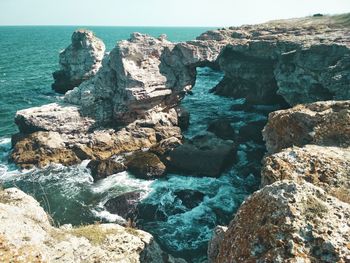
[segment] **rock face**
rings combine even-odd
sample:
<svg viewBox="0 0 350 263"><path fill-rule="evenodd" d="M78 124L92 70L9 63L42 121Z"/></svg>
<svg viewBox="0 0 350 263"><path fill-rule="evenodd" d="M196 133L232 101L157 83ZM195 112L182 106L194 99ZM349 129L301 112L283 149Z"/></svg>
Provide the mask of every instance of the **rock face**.
<svg viewBox="0 0 350 263"><path fill-rule="evenodd" d="M294 145L299 146L307 144L312 144L344 147L349 146L350 140L350 101L328 101L326 102L319 102L303 105L299 105L293 108L274 112L270 114L268 122L263 131L264 140L266 141L267 150L271 153L277 152L283 149Z"/></svg>
<svg viewBox="0 0 350 263"><path fill-rule="evenodd" d="M230 224L222 242L215 262L346 262L350 261L349 219L350 207L349 177L350 173L349 168L350 153L349 148L349 101L326 101L303 105L286 110L272 112L263 133L270 154L264 158L261 174L262 179L261 184L263 188L245 201Z"/></svg>
<svg viewBox="0 0 350 263"><path fill-rule="evenodd" d="M222 140L210 133L203 135L199 135L181 145L170 152L168 157L169 167L174 170L180 172L198 175L217 177L235 160L235 146L233 142L229 140Z"/></svg>
<svg viewBox="0 0 350 263"><path fill-rule="evenodd" d="M213 232L213 235L208 245L208 262L210 263L214 263L216 259L219 252L219 248L224 238L225 232L226 232L228 228L224 226L216 226L216 227Z"/></svg>
<svg viewBox="0 0 350 263"><path fill-rule="evenodd" d="M350 203L350 148L330 147L311 145L307 145L301 148L297 147L288 148L278 153L266 157L263 164L261 184L263 186L282 180L292 180L300 184L305 182L309 182L324 189L327 193L336 197L344 202Z"/></svg>
<svg viewBox="0 0 350 263"><path fill-rule="evenodd" d="M224 41L228 42L216 60L225 74L224 78L213 90L216 94L235 97L246 97L249 102L263 104L287 102L290 106L302 103L308 103L320 100L349 99L350 93L347 87L349 83L349 72L346 68L349 62L349 46L348 35L344 38L344 34L348 34L349 26L338 22L339 16L321 18L315 17L300 19L274 21L263 24L218 30L205 33L198 39L215 39L219 42Z"/></svg>
<svg viewBox="0 0 350 263"><path fill-rule="evenodd" d="M102 60L105 53L105 45L101 40L94 36L93 32L81 29L74 32L71 39L72 44L59 54L59 58L60 70L53 73L53 76L55 81L52 85L52 87L56 92L63 93L80 85L84 81L94 76L102 65Z"/></svg>
<svg viewBox="0 0 350 263"><path fill-rule="evenodd" d="M162 251L149 233L139 230L129 228L125 228L116 224L102 224L73 227L65 225L59 228L51 226L49 217L34 199L15 188L0 191L0 209L1 213L0 236L1 243L0 250L0 262L98 262L128 262L132 263L137 262L173 262L184 263L183 259L175 259Z"/></svg>
<svg viewBox="0 0 350 263"><path fill-rule="evenodd" d="M270 185L255 193L245 201L229 226L220 247L216 262L327 262L346 262L350 260L349 235L350 227L349 223L350 211L350 205L328 195L320 188L308 183L300 185L290 181L282 181Z"/></svg>

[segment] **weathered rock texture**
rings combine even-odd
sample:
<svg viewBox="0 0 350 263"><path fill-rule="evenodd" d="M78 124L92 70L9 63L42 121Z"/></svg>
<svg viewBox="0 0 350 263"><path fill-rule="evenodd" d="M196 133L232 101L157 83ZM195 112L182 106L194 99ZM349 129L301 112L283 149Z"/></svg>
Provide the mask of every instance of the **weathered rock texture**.
<svg viewBox="0 0 350 263"><path fill-rule="evenodd" d="M348 262L350 258L350 226L349 222L350 214L350 205L328 195L320 188L308 183L300 185L291 181L284 181L272 184L255 193L245 201L230 224L222 242L216 261L221 263L248 262Z"/></svg>
<svg viewBox="0 0 350 263"><path fill-rule="evenodd" d="M161 262L172 262L185 263L180 259L175 259L162 251L149 233L143 231L130 228L125 228L116 224L102 224L82 226L73 228L66 225L59 228L51 226L49 217L34 199L15 188L0 191L0 209L1 215L0 222L0 262L66 262L128 262L132 263L139 262L152 262L156 263Z"/></svg>
<svg viewBox="0 0 350 263"><path fill-rule="evenodd" d="M273 103L286 101L289 105L295 105L301 103L308 103L320 100L343 99L350 99L349 82L349 72L348 68L350 51L349 38L349 24L341 21L343 19L348 22L349 14L341 16L327 17L317 17L301 19L275 21L258 25L237 27L207 32L198 38L202 40L213 39L230 42L223 49L217 60L218 64L225 74L224 78L213 91L218 94L235 97L246 97L248 101L258 103Z"/></svg>
<svg viewBox="0 0 350 263"><path fill-rule="evenodd" d="M261 185L264 186L282 180L291 180L300 184L305 182L309 182L324 189L330 194L345 202L350 203L350 148L330 147L311 145L307 145L301 148L297 147L288 148L278 153L268 156L264 159L263 168L261 173L262 177Z"/></svg>
<svg viewBox="0 0 350 263"><path fill-rule="evenodd" d="M267 150L271 153L277 152L285 148L293 146L302 146L306 144L311 144L346 147L350 145L350 101L328 101L326 102L319 102L303 105L299 105L290 109L278 111L270 113L268 122L263 131L263 135L266 143Z"/></svg>
<svg viewBox="0 0 350 263"><path fill-rule="evenodd" d="M224 238L226 232L228 228L224 226L216 226L213 232L213 235L208 245L208 262L210 263L214 263L216 259L219 252L219 248Z"/></svg>
<svg viewBox="0 0 350 263"><path fill-rule="evenodd" d="M60 70L53 73L53 76L55 81L52 85L52 87L56 92L63 93L80 85L84 81L94 76L102 65L102 60L105 53L105 45L101 40L94 36L93 32L81 29L74 32L71 39L72 43L65 50L60 53L59 58Z"/></svg>
<svg viewBox="0 0 350 263"><path fill-rule="evenodd" d="M66 165L78 163L82 160L89 159L105 160L114 155L126 152L130 152L153 146L165 139L170 137L181 138L181 131L179 127L175 126L177 121L175 109L167 113L161 113L151 116L147 119L140 119L118 130L110 128L99 128L94 126L94 120L82 116L78 107L74 106L55 104L50 104L42 107L32 108L27 110L19 111L16 116L16 122L20 129L20 134L14 137L14 148L11 156L12 160L23 167L29 167L33 165L42 167L50 163L60 163Z"/></svg>

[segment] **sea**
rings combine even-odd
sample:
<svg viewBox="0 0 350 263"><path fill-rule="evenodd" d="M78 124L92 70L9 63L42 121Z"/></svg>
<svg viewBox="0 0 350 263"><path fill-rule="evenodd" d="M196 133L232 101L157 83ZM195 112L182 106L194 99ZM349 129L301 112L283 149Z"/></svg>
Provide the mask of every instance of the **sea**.
<svg viewBox="0 0 350 263"><path fill-rule="evenodd" d="M143 180L137 179L127 172L123 172L94 183L87 165L87 161L75 166L67 167L57 164L48 166L42 169L20 170L8 160L11 149L11 135L18 132L14 122L14 117L17 110L38 106L62 100L62 95L56 93L51 89L52 73L58 69L58 53L69 45L71 34L78 28L90 29L105 42L108 52L116 45L117 41L128 39L131 33L136 32L145 33L156 37L165 33L170 41L177 42L194 39L202 33L213 28L141 27L105 27L83 26L10 26L0 28L0 183L2 187L17 187L36 198L58 226L70 223L75 226L97 222L120 222L121 218L106 211L103 205L109 199L134 190L142 190L145 194L142 202L156 208L164 216L141 222L138 227L152 233L162 248L175 256L184 257L188 262L201 263L207 262L206 249L214 228L218 224L227 225L245 198L258 188L260 180L257 175L242 172L248 164L247 150L253 151L262 146L249 141L238 145L237 160L234 166L222 174L219 178L199 177L189 174L168 174L166 178L154 180ZM247 122L266 119L266 115L254 112L247 112L231 110L232 105L244 103L244 99L235 99L216 96L208 91L223 78L223 73L209 68L198 68L196 81L192 95L188 95L182 102L182 106L190 112L190 128L183 134L188 138L201 134L207 129L208 123L221 118L229 119L233 127L237 130ZM204 194L203 200L194 207L188 209L174 193L181 190L189 190L198 191Z"/></svg>

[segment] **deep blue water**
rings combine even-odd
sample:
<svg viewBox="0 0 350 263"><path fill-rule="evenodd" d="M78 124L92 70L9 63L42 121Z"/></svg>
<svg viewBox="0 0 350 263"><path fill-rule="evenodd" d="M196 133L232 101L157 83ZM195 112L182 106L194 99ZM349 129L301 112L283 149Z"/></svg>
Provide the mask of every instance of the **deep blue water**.
<svg viewBox="0 0 350 263"><path fill-rule="evenodd" d="M217 179L205 177L201 178L188 175L169 174L165 179L149 181L140 180L125 172L111 176L94 184L85 161L80 165L69 167L53 165L46 168L21 171L7 161L11 149L10 135L17 131L13 121L16 110L44 104L58 100L60 96L52 91L50 86L52 82L51 73L58 68L58 53L70 43L70 36L76 27L0 27L0 181L6 187L15 186L33 195L53 217L57 224L70 223L76 225L102 220L107 221L118 221L120 218L105 211L102 204L111 198L129 191L143 189L147 195L143 202L157 207L167 218L144 223L140 227L152 233L164 249L178 256L185 256L189 262L205 262L207 243L216 224L227 224L245 197L258 187L259 179L253 174L242 176L242 169L247 163L247 150L254 151L258 146L251 141L238 146L238 159L236 165ZM233 127L237 129L245 123L267 117L259 114L229 110L232 105L243 101L215 96L208 91L223 78L222 73L207 68L197 69L198 75L192 96L186 96L181 105L191 112L191 126L184 136L191 137L204 131L211 120L222 118L231 119ZM203 28L145 28L117 27L90 27L105 43L108 50L112 49L118 40L127 39L131 33L136 31L156 36L165 33L171 41L181 41L193 39L207 29ZM173 192L185 189L196 190L205 194L204 201L192 209L185 208Z"/></svg>

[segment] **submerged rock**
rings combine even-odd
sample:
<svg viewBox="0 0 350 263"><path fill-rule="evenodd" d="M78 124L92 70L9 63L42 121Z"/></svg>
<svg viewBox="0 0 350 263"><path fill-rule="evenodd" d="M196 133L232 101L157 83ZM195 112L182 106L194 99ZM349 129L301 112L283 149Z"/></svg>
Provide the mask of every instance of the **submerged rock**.
<svg viewBox="0 0 350 263"><path fill-rule="evenodd" d="M222 119L218 119L220 120L216 120L210 123L207 130L210 132L214 133L216 136L224 140L235 140L236 136L235 131L231 125L231 124L229 120Z"/></svg>
<svg viewBox="0 0 350 263"><path fill-rule="evenodd" d="M18 189L12 188L0 191L0 231L1 253L0 258L2 262L106 262L126 262L159 263L157 262L186 263L181 259L176 259L162 251L159 246L154 240L153 236L146 232L139 230L130 228L126 228L116 224L99 224L74 227L67 225L62 226L58 228L51 226L49 216L40 206L38 202Z"/></svg>
<svg viewBox="0 0 350 263"><path fill-rule="evenodd" d="M205 194L199 191L187 189L185 189L183 190L176 191L175 190L174 195L179 198L184 206L189 209L192 209L197 206L203 201Z"/></svg>
<svg viewBox="0 0 350 263"><path fill-rule="evenodd" d="M220 250L215 262L221 263L242 262L271 262L277 260L281 262L347 262L350 258L350 249L348 245L350 241L348 220L350 216L350 205L328 195L320 188L308 183L300 185L290 181L282 181L270 185L255 193L244 202L231 222L220 246Z"/></svg>
<svg viewBox="0 0 350 263"><path fill-rule="evenodd" d="M127 192L107 201L104 205L109 212L115 214L119 215L125 219L131 219L133 220L136 214L138 204L144 194L143 192L139 191L133 191L131 192Z"/></svg>
<svg viewBox="0 0 350 263"><path fill-rule="evenodd" d="M112 159L108 159L106 160L93 160L89 162L87 166L91 171L92 177L93 177L95 182L101 179L103 179L111 175L125 171L126 169L125 165Z"/></svg>
<svg viewBox="0 0 350 263"><path fill-rule="evenodd" d="M276 111L270 114L268 122L263 131L263 134L267 149L271 153L277 152L292 146L302 146L306 144L310 144L345 147L350 145L350 101L326 101L324 102L319 102L303 105L299 105L287 110Z"/></svg>
<svg viewBox="0 0 350 263"><path fill-rule="evenodd" d="M263 143L263 138L262 131L266 123L266 120L262 120L258 121L255 121L246 123L245 125L240 128L238 136L240 142L241 141L249 141L251 140L257 143Z"/></svg>
<svg viewBox="0 0 350 263"><path fill-rule="evenodd" d="M61 52L59 58L60 70L53 73L53 76L55 81L52 85L52 87L56 92L63 93L80 85L84 81L94 76L102 65L102 60L105 53L105 46L103 42L94 35L92 31L80 29L74 32L71 39L72 43L65 50Z"/></svg>
<svg viewBox="0 0 350 263"><path fill-rule="evenodd" d="M188 174L207 176L217 177L235 161L235 146L233 142L229 140L223 140L210 133L206 134L197 136L181 145L170 152L168 157L169 167L173 170Z"/></svg>
<svg viewBox="0 0 350 263"><path fill-rule="evenodd" d="M127 156L126 159L125 164L130 172L136 176L138 178L145 179L149 179L162 177L165 173L166 171L166 167L161 161L158 157L158 156L150 152L136 152L131 155L132 156Z"/></svg>

